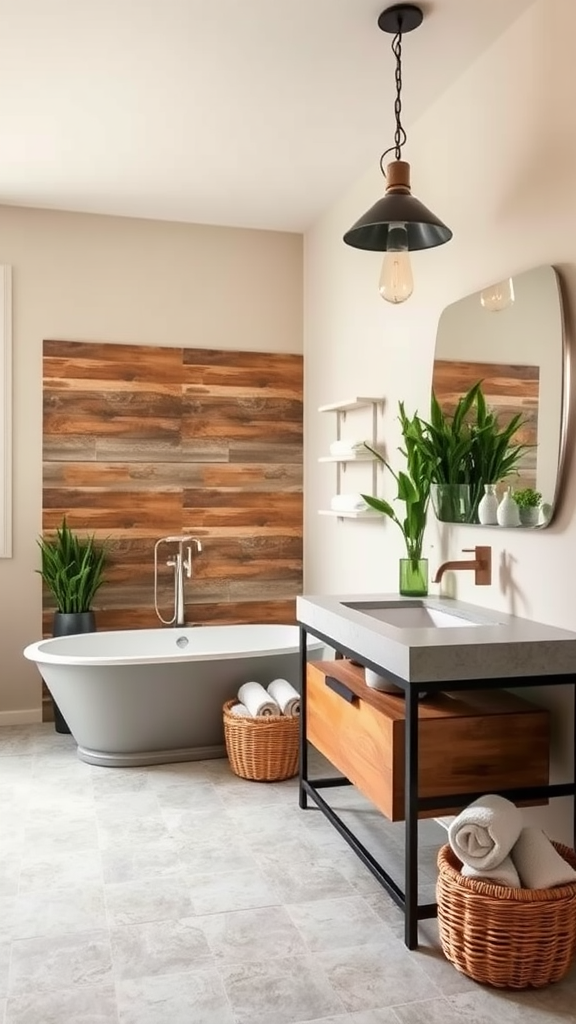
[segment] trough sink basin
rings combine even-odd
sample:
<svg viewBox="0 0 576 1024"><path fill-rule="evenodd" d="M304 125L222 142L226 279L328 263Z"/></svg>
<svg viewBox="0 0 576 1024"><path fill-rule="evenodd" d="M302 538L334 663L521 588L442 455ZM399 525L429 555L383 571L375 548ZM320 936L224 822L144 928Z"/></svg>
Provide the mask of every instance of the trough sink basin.
<svg viewBox="0 0 576 1024"><path fill-rule="evenodd" d="M303 596L297 598L297 618L300 623L333 647L351 657L357 656L369 668L377 673L412 682L422 682L564 675L576 672L576 633L442 596L411 598L386 593Z"/></svg>
<svg viewBox="0 0 576 1024"><path fill-rule="evenodd" d="M417 629L422 628L443 628L466 627L485 625L485 622L478 621L460 614L454 614L428 605L423 601L415 601L396 604L388 602L380 604L373 604L369 602L346 602L346 606L397 628Z"/></svg>

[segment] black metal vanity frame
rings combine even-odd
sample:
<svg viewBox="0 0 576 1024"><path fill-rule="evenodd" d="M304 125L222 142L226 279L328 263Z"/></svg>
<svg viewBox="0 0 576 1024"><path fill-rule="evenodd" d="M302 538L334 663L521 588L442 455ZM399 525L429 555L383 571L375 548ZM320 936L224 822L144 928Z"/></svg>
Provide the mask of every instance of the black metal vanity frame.
<svg viewBox="0 0 576 1024"><path fill-rule="evenodd" d="M307 809L309 796L334 826L405 914L405 944L410 950L418 947L418 921L437 916L436 903L418 905L418 813L425 810L448 808L461 805L464 799L470 802L484 795L483 791L422 798L418 794L418 702L420 694L479 689L522 689L537 686L572 685L574 693L573 731L575 746L574 762L571 782L494 791L513 801L531 799L576 796L576 674L548 676L514 677L454 681L410 682L394 675L384 667L368 660L357 651L344 647L332 638L300 623L300 656L301 694L299 804L302 809ZM352 784L342 776L310 780L308 776L306 690L307 658L307 637L308 633L347 656L384 675L405 692L405 882L403 891L317 791L323 788L334 788ZM573 813L574 844L576 848L576 809Z"/></svg>

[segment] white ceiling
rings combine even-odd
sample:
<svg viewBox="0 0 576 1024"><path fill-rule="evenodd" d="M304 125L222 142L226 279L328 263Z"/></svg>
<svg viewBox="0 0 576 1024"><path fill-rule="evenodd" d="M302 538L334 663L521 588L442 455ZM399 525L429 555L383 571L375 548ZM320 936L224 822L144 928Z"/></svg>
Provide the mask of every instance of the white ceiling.
<svg viewBox="0 0 576 1024"><path fill-rule="evenodd" d="M0 0L0 203L171 220L296 231L305 230L351 181L364 172L391 142L394 77L391 37L378 30L377 17L387 0ZM422 3L426 15L422 27L404 39L404 119L407 126L534 0L435 0Z"/></svg>

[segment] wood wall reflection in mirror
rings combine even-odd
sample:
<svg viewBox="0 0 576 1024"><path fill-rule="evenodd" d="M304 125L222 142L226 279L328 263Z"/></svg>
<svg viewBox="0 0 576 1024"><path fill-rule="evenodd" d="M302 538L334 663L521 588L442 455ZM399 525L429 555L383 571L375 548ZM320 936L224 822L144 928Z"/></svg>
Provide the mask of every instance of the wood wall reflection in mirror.
<svg viewBox="0 0 576 1024"><path fill-rule="evenodd" d="M504 426L517 411L526 419L525 428L515 436L515 441L536 446L522 459L519 476L514 479L514 488L532 487L541 492L547 515L541 517L540 525L549 525L558 500L565 449L568 371L561 292L557 273L552 266L541 266L509 278L511 300L504 305L490 306L481 299L487 287L448 306L441 315L437 333L433 374L433 387L443 408L449 409L478 379L483 381L483 390L490 407Z"/></svg>

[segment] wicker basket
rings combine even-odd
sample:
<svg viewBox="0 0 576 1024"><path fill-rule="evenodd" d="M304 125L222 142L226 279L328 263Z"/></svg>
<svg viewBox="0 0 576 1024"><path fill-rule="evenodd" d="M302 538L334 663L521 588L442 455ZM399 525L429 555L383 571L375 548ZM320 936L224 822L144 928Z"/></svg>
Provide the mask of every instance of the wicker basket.
<svg viewBox="0 0 576 1024"><path fill-rule="evenodd" d="M445 844L438 853L439 874L437 884L438 919L441 944L445 956L460 971L477 981L498 987L518 989L544 986L563 977L568 970L576 950L576 882L548 889L516 889L462 876L460 862L450 847ZM576 852L555 842L555 849L572 867L576 868Z"/></svg>
<svg viewBox="0 0 576 1024"><path fill-rule="evenodd" d="M294 777L298 773L299 753L299 717L276 716L253 718L241 717L231 714L230 708L238 702L234 698L223 705L224 732L226 748L232 771L237 775L246 779L263 782L280 781Z"/></svg>

